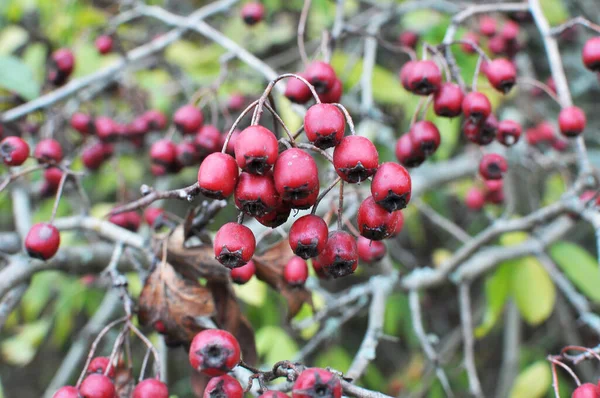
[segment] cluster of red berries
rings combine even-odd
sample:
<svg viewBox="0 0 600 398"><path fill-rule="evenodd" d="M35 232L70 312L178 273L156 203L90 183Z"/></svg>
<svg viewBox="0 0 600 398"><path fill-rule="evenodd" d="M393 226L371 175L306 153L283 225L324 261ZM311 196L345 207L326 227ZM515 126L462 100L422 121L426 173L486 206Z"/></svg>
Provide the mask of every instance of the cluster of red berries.
<svg viewBox="0 0 600 398"><path fill-rule="evenodd" d="M322 61L314 61L306 67L305 71L297 74L313 85L322 103L336 103L340 101L343 90L343 86L341 81L337 76L334 70L330 64ZM285 95L290 101L300 104L306 104L312 97L310 89L300 79L291 79L286 86Z"/></svg>
<svg viewBox="0 0 600 398"><path fill-rule="evenodd" d="M478 31L470 31L464 34L462 38L463 42L460 47L466 54L472 54L476 52L475 48L468 42L478 45L482 44L487 39L487 47L492 54L499 56L506 56L512 59L523 46L519 41L520 27L518 23L512 20L505 20L500 28L497 18L489 16L482 16L479 20Z"/></svg>

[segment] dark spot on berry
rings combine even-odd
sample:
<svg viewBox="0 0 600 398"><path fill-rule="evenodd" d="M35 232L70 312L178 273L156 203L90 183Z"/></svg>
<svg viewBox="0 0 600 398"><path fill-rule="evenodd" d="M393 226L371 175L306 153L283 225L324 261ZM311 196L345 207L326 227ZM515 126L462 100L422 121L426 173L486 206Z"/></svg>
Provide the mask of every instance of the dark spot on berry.
<svg viewBox="0 0 600 398"><path fill-rule="evenodd" d="M406 193L401 195L397 194L391 190L389 190L387 195L382 200L375 202L380 206L386 210L391 213L391 212L402 209L406 207L408 202Z"/></svg>

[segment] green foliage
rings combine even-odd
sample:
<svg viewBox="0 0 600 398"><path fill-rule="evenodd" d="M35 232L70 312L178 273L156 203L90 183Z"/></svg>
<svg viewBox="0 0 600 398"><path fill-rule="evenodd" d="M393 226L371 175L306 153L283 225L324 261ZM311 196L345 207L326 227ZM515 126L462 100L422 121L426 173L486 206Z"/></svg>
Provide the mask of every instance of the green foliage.
<svg viewBox="0 0 600 398"><path fill-rule="evenodd" d="M258 353L264 362L271 365L282 360L288 360L294 357L298 350L298 347L296 343L285 330L277 326L266 325L256 331L256 345Z"/></svg>
<svg viewBox="0 0 600 398"><path fill-rule="evenodd" d="M549 362L542 360L532 364L521 372L517 378L510 392L510 398L540 398L544 396L550 387L552 382Z"/></svg>
<svg viewBox="0 0 600 398"><path fill-rule="evenodd" d="M597 286L600 286L600 272L599 265L596 259L580 246L574 243L564 242L558 242L551 246L549 253L552 258L565 274L575 285L583 293L590 299L596 303L600 303L600 291Z"/></svg>
<svg viewBox="0 0 600 398"><path fill-rule="evenodd" d="M551 315L556 299L556 290L554 285L548 274L538 260L533 257L527 257L517 260L513 265L514 269L512 273L512 292L516 303L524 320L532 325L537 325L544 321Z"/></svg>
<svg viewBox="0 0 600 398"><path fill-rule="evenodd" d="M485 287L486 307L482 323L475 330L475 336L480 339L489 333L489 332L497 322L502 313L505 304L510 294L512 264L504 263L497 268L492 275L486 278L485 283Z"/></svg>
<svg viewBox="0 0 600 398"><path fill-rule="evenodd" d="M34 78L33 73L29 66L16 57L10 56L0 56L0 87L14 92L26 99L29 100L36 98L40 92L40 87Z"/></svg>

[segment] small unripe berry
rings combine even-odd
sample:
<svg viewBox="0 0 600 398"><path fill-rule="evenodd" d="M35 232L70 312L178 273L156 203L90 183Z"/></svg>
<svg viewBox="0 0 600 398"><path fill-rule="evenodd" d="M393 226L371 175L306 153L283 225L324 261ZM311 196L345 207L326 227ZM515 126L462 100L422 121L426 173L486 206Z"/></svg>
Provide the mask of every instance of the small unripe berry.
<svg viewBox="0 0 600 398"><path fill-rule="evenodd" d="M235 203L237 208L247 214L254 217L261 217L276 209L279 203L279 194L277 193L273 179L271 175L255 175L244 172L242 172L239 177L234 194Z"/></svg>
<svg viewBox="0 0 600 398"><path fill-rule="evenodd" d="M485 73L490 84L497 90L505 94L509 92L515 84L517 72L514 63L504 58L499 58L486 63Z"/></svg>
<svg viewBox="0 0 600 398"><path fill-rule="evenodd" d="M223 225L216 233L214 241L214 250L215 258L222 264L229 268L235 268L240 267L250 261L255 251L256 242L252 231L246 226L232 222Z"/></svg>
<svg viewBox="0 0 600 398"><path fill-rule="evenodd" d="M60 388L60 389L56 391L52 398L80 398L79 391L76 387L70 386L65 386Z"/></svg>
<svg viewBox="0 0 600 398"><path fill-rule="evenodd" d="M261 2L250 2L245 4L242 8L241 13L243 21L248 25L252 26L262 21L265 13L265 9Z"/></svg>
<svg viewBox="0 0 600 398"><path fill-rule="evenodd" d="M401 165L391 162L386 162L381 164L378 170L372 179L371 188L372 195L376 203L383 208L390 212L405 208L410 200L411 194L411 177L407 170Z"/></svg>
<svg viewBox="0 0 600 398"><path fill-rule="evenodd" d="M230 112L237 112L242 110L246 101L246 100L243 94L238 93L234 93L229 96L229 97L226 104L227 108Z"/></svg>
<svg viewBox="0 0 600 398"><path fill-rule="evenodd" d="M252 277L256 271L256 266L252 260L240 267L232 269L230 274L233 281L234 282L241 285L247 283Z"/></svg>
<svg viewBox="0 0 600 398"><path fill-rule="evenodd" d="M462 103L464 96L462 90L458 84L448 82L441 85L440 89L435 93L433 105L436 115L444 117L455 117L461 114L462 110Z"/></svg>
<svg viewBox="0 0 600 398"><path fill-rule="evenodd" d="M345 136L334 150L333 159L334 166L338 174L344 181L352 183L357 183L366 179L375 173L378 167L378 153L374 144L367 138L360 136Z"/></svg>
<svg viewBox="0 0 600 398"><path fill-rule="evenodd" d="M491 53L495 55L501 55L506 53L506 46L507 48L506 42L503 37L499 35L494 35L496 36L491 37L488 42L488 47Z"/></svg>
<svg viewBox="0 0 600 398"><path fill-rule="evenodd" d="M340 380L337 376L326 370L318 368L307 368L299 375L294 384L292 391L292 398L312 398L316 397L325 398L341 398L342 394L342 388Z"/></svg>
<svg viewBox="0 0 600 398"><path fill-rule="evenodd" d="M236 338L230 333L224 330L216 329L207 329L197 334L192 341L189 350L189 360L192 368L210 376L217 376L225 374L229 372L238 365L241 359L240 346Z"/></svg>
<svg viewBox="0 0 600 398"><path fill-rule="evenodd" d="M98 37L97 37L95 41L95 44L96 48L100 54L106 54L111 52L113 47L113 39L108 35L102 35Z"/></svg>
<svg viewBox="0 0 600 398"><path fill-rule="evenodd" d="M337 76L330 64L322 61L315 61L308 65L305 71L306 78L314 87L317 93L321 94L333 89Z"/></svg>
<svg viewBox="0 0 600 398"><path fill-rule="evenodd" d="M484 206L485 202L485 198L484 194L480 189L473 187L467 193L465 199L465 203L468 208L472 210L480 210Z"/></svg>
<svg viewBox="0 0 600 398"><path fill-rule="evenodd" d="M501 179L503 175L507 170L508 166L505 158L501 155L493 153L483 155L480 162L479 169L481 176L485 179L494 180Z"/></svg>
<svg viewBox="0 0 600 398"><path fill-rule="evenodd" d="M316 146L322 149L329 148L338 145L344 135L345 129L345 120L341 111L334 105L321 103L311 106L306 113L304 119L304 127L308 140Z"/></svg>
<svg viewBox="0 0 600 398"><path fill-rule="evenodd" d="M294 256L289 260L285 266L283 275L285 280L289 285L296 286L302 286L305 282L308 277L308 267L305 260L298 256Z"/></svg>
<svg viewBox="0 0 600 398"><path fill-rule="evenodd" d="M168 387L163 383L159 380L151 378L153 379L146 379L138 383L133 391L132 398L169 398Z"/></svg>
<svg viewBox="0 0 600 398"><path fill-rule="evenodd" d="M359 230L362 236L372 240L381 240L389 237L396 227L397 223L402 216L400 211L391 212L391 213L377 204L374 200L372 196L370 196L362 202L358 210L357 221Z"/></svg>
<svg viewBox="0 0 600 398"><path fill-rule="evenodd" d="M512 41L516 40L520 31L520 29L519 24L513 21L507 20L509 21L506 21L502 28L500 33L504 40L507 41Z"/></svg>
<svg viewBox="0 0 600 398"><path fill-rule="evenodd" d="M235 143L235 157L239 167L243 170L253 174L261 175L267 173L276 162L278 154L278 141L274 134L269 130L261 126L249 126L241 132Z"/></svg>
<svg viewBox="0 0 600 398"><path fill-rule="evenodd" d="M575 137L581 134L585 129L587 121L585 113L578 107L574 106L570 106L562 109L559 114L558 118L559 128L563 135L570 138Z"/></svg>
<svg viewBox="0 0 600 398"><path fill-rule="evenodd" d="M183 134L194 134L202 125L204 120L202 112L192 104L188 104L183 106L176 111L173 117L173 121L179 131Z"/></svg>
<svg viewBox="0 0 600 398"><path fill-rule="evenodd" d="M328 229L327 225L323 219L315 215L305 215L296 220L291 226L288 237L291 249L295 254L304 259L315 257L324 249L328 238Z"/></svg>
<svg viewBox="0 0 600 398"><path fill-rule="evenodd" d="M383 242L370 240L360 235L357 240L357 245L358 253L360 261L367 263L372 263L380 261L385 255L387 250L385 245Z"/></svg>
<svg viewBox="0 0 600 398"><path fill-rule="evenodd" d="M43 260L47 260L55 255L60 245L60 234L57 228L50 224L46 223L37 223L32 226L25 239L25 248L29 255L29 256Z"/></svg>
<svg viewBox="0 0 600 398"><path fill-rule="evenodd" d="M492 17L484 15L479 20L479 32L483 35L489 37L493 37L496 33L496 19Z"/></svg>
<svg viewBox="0 0 600 398"><path fill-rule="evenodd" d="M410 168L417 167L422 164L425 160L425 155L416 144L412 139L411 135L407 133L401 136L398 140L396 144L395 151L396 156L399 162L406 167Z"/></svg>
<svg viewBox="0 0 600 398"><path fill-rule="evenodd" d="M338 230L330 233L325 247L317 259L318 262L326 275L336 278L352 274L356 270L358 263L358 252L355 238L347 232ZM313 264L316 262L313 259Z"/></svg>
<svg viewBox="0 0 600 398"><path fill-rule="evenodd" d="M53 162L58 163L63 159L63 152L61 144L57 141L50 138L41 140L36 146L34 152L34 157L41 163L49 162Z"/></svg>
<svg viewBox="0 0 600 398"><path fill-rule="evenodd" d="M243 398L244 394L244 390L238 381L234 378L228 375L223 375L218 377L212 377L207 384L204 393L203 398Z"/></svg>
<svg viewBox="0 0 600 398"><path fill-rule="evenodd" d="M280 154L274 166L273 177L276 189L283 200L294 200L306 198L311 193L319 189L319 181L317 164L313 158L306 152L301 149L295 148L290 148Z"/></svg>
<svg viewBox="0 0 600 398"><path fill-rule="evenodd" d="M436 125L429 121L419 121L412 126L409 133L413 142L426 157L432 155L436 151L440 144L441 139L439 131L436 126Z"/></svg>
<svg viewBox="0 0 600 398"><path fill-rule="evenodd" d="M30 151L29 145L22 138L14 136L10 136L3 139L0 143L0 156L5 164L9 166L18 166L24 163L27 159L29 155Z"/></svg>
<svg viewBox="0 0 600 398"><path fill-rule="evenodd" d="M582 50L582 57L584 65L590 70L596 72L600 72L600 37L594 37L587 40Z"/></svg>
<svg viewBox="0 0 600 398"><path fill-rule="evenodd" d="M116 392L115 387L111 380L106 376L99 374L91 374L84 379L81 384L79 388L80 395L84 398L114 398Z"/></svg>
<svg viewBox="0 0 600 398"><path fill-rule="evenodd" d="M198 182L200 190L205 196L215 199L223 199L228 197L234 192L238 179L238 167L234 157L220 152L216 152L209 155L201 164L198 173Z"/></svg>

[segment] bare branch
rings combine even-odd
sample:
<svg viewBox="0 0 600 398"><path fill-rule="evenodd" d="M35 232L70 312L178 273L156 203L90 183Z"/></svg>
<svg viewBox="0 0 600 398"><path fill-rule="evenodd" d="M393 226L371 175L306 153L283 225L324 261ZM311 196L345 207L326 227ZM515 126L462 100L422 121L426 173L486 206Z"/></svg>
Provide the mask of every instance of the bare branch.
<svg viewBox="0 0 600 398"><path fill-rule="evenodd" d="M463 337L464 360L469 382L469 389L472 396L479 397L483 397L483 394L477 372L474 355L474 342L472 316L470 300L469 285L467 282L463 282L458 286L459 294L460 315Z"/></svg>

